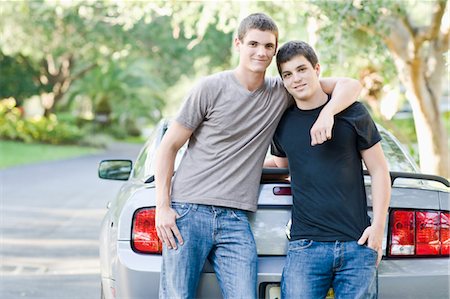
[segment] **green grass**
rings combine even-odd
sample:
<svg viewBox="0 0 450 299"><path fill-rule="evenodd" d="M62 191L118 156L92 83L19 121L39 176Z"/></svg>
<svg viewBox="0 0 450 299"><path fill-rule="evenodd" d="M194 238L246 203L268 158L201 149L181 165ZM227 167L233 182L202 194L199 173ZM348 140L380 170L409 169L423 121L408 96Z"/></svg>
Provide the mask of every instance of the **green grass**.
<svg viewBox="0 0 450 299"><path fill-rule="evenodd" d="M84 147L69 145L30 144L14 141L8 141L0 140L0 169L14 166L46 161L58 160L92 154L97 153L101 150L94 148Z"/></svg>

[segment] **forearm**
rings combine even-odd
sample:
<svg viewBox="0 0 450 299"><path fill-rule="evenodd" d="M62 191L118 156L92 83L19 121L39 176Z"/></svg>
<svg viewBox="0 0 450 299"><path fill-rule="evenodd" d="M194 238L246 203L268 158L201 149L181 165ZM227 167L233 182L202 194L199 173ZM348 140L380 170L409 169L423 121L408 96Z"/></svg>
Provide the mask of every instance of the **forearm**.
<svg viewBox="0 0 450 299"><path fill-rule="evenodd" d="M371 189L373 214L372 225L378 232L384 232L386 220L387 213L390 201L391 191L391 184L389 174L387 170L380 169L371 174Z"/></svg>
<svg viewBox="0 0 450 299"><path fill-rule="evenodd" d="M321 82L322 89L327 93L332 95L331 99L328 103L321 112L330 114L335 115L347 108L357 100L362 89L362 86L357 80L349 78L331 78L327 79L322 79Z"/></svg>
<svg viewBox="0 0 450 299"><path fill-rule="evenodd" d="M157 152L155 170L155 177L156 199L156 207L166 207L170 206L170 199L171 183L174 170L174 163L176 155L176 151L169 149L163 148L159 148Z"/></svg>
<svg viewBox="0 0 450 299"><path fill-rule="evenodd" d="M265 168L276 168L278 167L273 158L271 158L266 160L265 159L263 166Z"/></svg>

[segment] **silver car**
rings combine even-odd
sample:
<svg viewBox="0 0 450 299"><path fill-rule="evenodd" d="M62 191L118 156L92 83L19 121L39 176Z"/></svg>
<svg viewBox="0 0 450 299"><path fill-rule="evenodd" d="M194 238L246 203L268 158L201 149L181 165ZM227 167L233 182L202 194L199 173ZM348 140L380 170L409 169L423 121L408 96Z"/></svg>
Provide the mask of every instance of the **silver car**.
<svg viewBox="0 0 450 299"><path fill-rule="evenodd" d="M415 164L394 136L380 127L380 132L383 138L382 146L389 163L393 187L383 246L384 255L378 271L379 298L449 298L450 263L449 254L450 249L449 218L450 203L449 192L449 182L442 177L419 174ZM162 121L149 140L143 147L132 168L132 160L104 160L99 163L99 178L126 181L115 198L108 205L108 210L102 222L100 240L101 288L102 298L110 299L115 298L143 299L158 298L159 280L161 264L161 244L157 236L154 223L155 209L154 159L156 149L167 129L168 121ZM258 211L249 215L257 245L259 258L258 265L258 297L268 299L281 298L279 285L287 248L289 230L287 225L291 215L292 198L287 169L264 169L261 181L258 206ZM197 298L221 298L221 292L215 275L211 265L206 262L197 293ZM369 209L371 214L370 177L366 175L366 184ZM185 150L185 146L179 151L176 161L177 166ZM333 293L331 289L327 297L333 298Z"/></svg>

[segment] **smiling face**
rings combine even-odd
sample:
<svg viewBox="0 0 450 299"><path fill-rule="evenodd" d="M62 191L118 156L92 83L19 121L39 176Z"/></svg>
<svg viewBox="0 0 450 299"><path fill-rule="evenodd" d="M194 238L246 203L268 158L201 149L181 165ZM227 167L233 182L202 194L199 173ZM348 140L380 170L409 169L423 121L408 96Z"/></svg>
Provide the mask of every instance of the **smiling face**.
<svg viewBox="0 0 450 299"><path fill-rule="evenodd" d="M257 73L264 73L271 62L276 52L276 37L274 33L270 31L263 31L256 29L250 29L242 40L238 38L235 39L235 46L240 56L239 68L241 68L246 71Z"/></svg>
<svg viewBox="0 0 450 299"><path fill-rule="evenodd" d="M313 100L315 96L321 92L321 88L319 80L320 66L318 63L313 67L309 61L303 55L298 55L285 62L280 64L280 70L284 85L288 92L293 96L296 101L308 101Z"/></svg>

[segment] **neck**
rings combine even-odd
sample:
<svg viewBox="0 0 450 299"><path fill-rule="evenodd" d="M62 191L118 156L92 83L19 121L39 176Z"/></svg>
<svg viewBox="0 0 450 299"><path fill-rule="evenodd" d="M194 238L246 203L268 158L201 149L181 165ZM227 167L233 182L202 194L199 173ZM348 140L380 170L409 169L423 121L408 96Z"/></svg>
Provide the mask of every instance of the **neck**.
<svg viewBox="0 0 450 299"><path fill-rule="evenodd" d="M264 84L265 72L253 72L245 70L239 67L238 67L233 72L235 76L241 85L245 88L250 91L254 91L260 87Z"/></svg>
<svg viewBox="0 0 450 299"><path fill-rule="evenodd" d="M320 87L312 96L307 98L301 99L295 98L295 101L298 108L302 110L311 110L319 107L327 103L328 99L328 96Z"/></svg>

